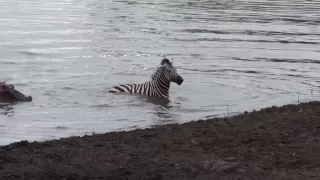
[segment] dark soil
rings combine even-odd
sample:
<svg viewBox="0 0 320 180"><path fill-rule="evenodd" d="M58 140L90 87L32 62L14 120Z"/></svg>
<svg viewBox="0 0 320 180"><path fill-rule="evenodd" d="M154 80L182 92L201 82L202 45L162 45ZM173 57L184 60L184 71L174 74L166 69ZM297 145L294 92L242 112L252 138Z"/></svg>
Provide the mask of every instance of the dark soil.
<svg viewBox="0 0 320 180"><path fill-rule="evenodd" d="M250 113L246 113L230 118L211 119L206 121L200 120L180 125L176 124L141 130L141 129L125 132L114 132L98 135L66 138L58 140L31 143L24 141L0 147L0 179L7 180L15 179L50 180L87 180L91 179L134 180L156 180L165 179L185 180L194 179L198 180L243 179L262 180L266 179L275 180L298 180L320 179L320 101L295 105L287 105L279 108L273 107Z"/></svg>

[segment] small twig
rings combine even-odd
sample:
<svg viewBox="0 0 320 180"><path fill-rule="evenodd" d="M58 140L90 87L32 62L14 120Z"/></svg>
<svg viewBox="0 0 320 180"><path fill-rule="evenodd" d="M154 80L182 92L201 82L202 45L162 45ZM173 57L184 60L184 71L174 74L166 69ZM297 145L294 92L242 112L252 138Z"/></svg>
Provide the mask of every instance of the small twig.
<svg viewBox="0 0 320 180"><path fill-rule="evenodd" d="M94 127L92 130L92 135L96 135L95 130L94 132Z"/></svg>
<svg viewBox="0 0 320 180"><path fill-rule="evenodd" d="M229 107L227 103L227 110L229 118L231 117Z"/></svg>

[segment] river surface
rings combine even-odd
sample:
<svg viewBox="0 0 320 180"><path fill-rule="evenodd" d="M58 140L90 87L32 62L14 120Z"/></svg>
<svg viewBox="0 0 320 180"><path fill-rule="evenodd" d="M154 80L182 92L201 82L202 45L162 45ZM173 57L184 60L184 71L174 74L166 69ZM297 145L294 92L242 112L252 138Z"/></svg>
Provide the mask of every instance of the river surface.
<svg viewBox="0 0 320 180"><path fill-rule="evenodd" d="M316 0L193 0L131 0L53 0L0 0L0 80L6 80L22 92L33 97L33 102L27 102L10 105L0 105L0 145L22 140L40 141L64 137L148 127L168 123L179 123L218 116L228 116L232 114L272 106L320 99L320 1ZM139 96L115 95L106 93L109 88L120 83L140 83L148 80L164 55L171 59L184 79L184 83L180 86L172 83L170 91L170 102L165 104Z"/></svg>

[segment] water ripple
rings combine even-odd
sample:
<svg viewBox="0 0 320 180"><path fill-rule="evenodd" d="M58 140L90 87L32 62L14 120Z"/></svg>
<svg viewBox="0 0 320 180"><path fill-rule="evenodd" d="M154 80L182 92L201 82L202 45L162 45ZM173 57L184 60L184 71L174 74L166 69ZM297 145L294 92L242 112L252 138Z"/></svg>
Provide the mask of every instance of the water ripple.
<svg viewBox="0 0 320 180"><path fill-rule="evenodd" d="M137 1L121 0L109 1L97 0L93 1L47 0L36 1L18 0L0 1L1 8L0 15L0 78L14 84L16 88L33 97L33 103L0 104L0 112L1 144L23 140L43 140L95 132L106 132L121 129L148 127L160 124L183 122L208 117L224 116L229 113L247 111L271 105L280 105L305 100L314 100L320 97L318 89L320 85L320 53L319 49L320 39L319 19L320 1L312 0L276 0L270 1L250 0L223 0L219 1L201 0L171 1L167 0L151 1ZM178 71L185 80L181 86L172 83L170 91L170 101L163 102L158 100L137 96L117 95L107 94L108 89L116 84L142 82L149 80L152 73L164 55L172 59Z"/></svg>

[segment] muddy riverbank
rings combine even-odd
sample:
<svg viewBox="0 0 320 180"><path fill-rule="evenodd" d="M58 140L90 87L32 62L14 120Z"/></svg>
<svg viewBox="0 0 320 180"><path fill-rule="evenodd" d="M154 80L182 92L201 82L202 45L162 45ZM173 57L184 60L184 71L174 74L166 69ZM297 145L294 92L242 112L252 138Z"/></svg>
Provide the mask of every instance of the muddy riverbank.
<svg viewBox="0 0 320 180"><path fill-rule="evenodd" d="M127 179L131 180L152 179L196 179L200 180L211 179L288 179L292 180L299 179L319 179L320 175L320 102L310 102L297 105L288 105L280 107L272 107L249 113L245 113L229 118L220 118L210 119L205 121L201 120L179 125L175 124L146 129L141 129L124 132L114 132L90 136L66 138L43 142L32 142L23 141L0 147L0 179L37 179L41 180L48 179L56 180L66 179L70 180L95 179Z"/></svg>

